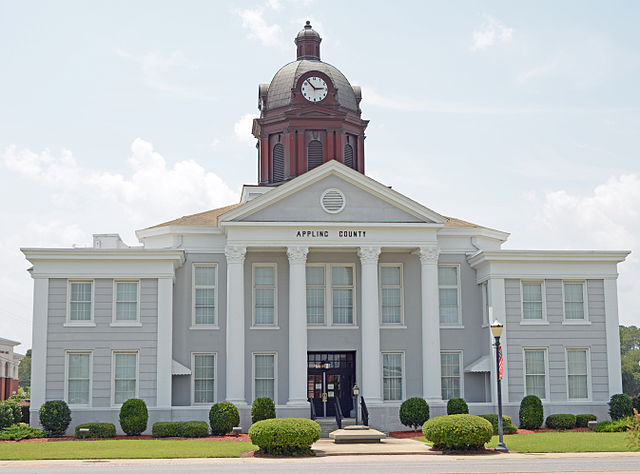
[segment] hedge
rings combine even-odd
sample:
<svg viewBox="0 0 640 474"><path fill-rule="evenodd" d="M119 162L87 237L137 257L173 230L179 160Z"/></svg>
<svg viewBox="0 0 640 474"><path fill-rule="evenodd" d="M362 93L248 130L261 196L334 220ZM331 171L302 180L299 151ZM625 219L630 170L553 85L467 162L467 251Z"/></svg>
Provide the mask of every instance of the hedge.
<svg viewBox="0 0 640 474"><path fill-rule="evenodd" d="M515 434L517 431L517 427L512 424L511 417L503 415L503 434ZM493 434L495 435L499 434L498 418L498 414L486 414L484 415L479 415L480 417L485 419L492 423L493 429Z"/></svg>
<svg viewBox="0 0 640 474"><path fill-rule="evenodd" d="M148 411L145 402L139 399L130 399L124 402L120 410L119 419L122 430L129 436L135 436L139 435L146 430L148 421Z"/></svg>
<svg viewBox="0 0 640 474"><path fill-rule="evenodd" d="M519 428L534 430L539 428L542 426L544 419L543 407L540 398L534 395L528 395L522 399L519 411Z"/></svg>
<svg viewBox="0 0 640 474"><path fill-rule="evenodd" d="M252 424L262 420L276 418L276 414L275 405L272 399L267 397L263 397L257 399L253 401L251 410Z"/></svg>
<svg viewBox="0 0 640 474"><path fill-rule="evenodd" d="M629 419L627 418L623 418L613 421L604 421L597 424L594 431L599 432L618 432L627 431L628 427Z"/></svg>
<svg viewBox="0 0 640 474"><path fill-rule="evenodd" d="M232 431L233 427L238 426L240 422L240 418L238 410L233 403L226 401L219 402L212 406L209 413L209 418L212 434L217 435L224 435Z"/></svg>
<svg viewBox="0 0 640 474"><path fill-rule="evenodd" d="M20 423L22 420L22 414L23 416L22 408L18 402L12 400L8 400L3 402L1 402L7 404L11 409L13 413L14 424L15 423Z"/></svg>
<svg viewBox="0 0 640 474"><path fill-rule="evenodd" d="M437 417L428 421L423 425L422 429L426 439L434 443L434 448L445 450L470 450L483 449L485 444L490 441L493 433L493 425L487 420L478 416L466 414L452 415Z"/></svg>
<svg viewBox="0 0 640 474"><path fill-rule="evenodd" d="M584 428L588 427L588 422L591 421L597 421L597 417L595 415L591 414L580 414L576 415L576 427L580 428Z"/></svg>
<svg viewBox="0 0 640 474"><path fill-rule="evenodd" d="M114 438L116 435L116 428L114 424L110 423L101 423L96 422L92 423L87 423L75 426L75 438L81 438L79 431L81 429L88 428L89 431L86 437L89 438Z"/></svg>
<svg viewBox="0 0 640 474"><path fill-rule="evenodd" d="M576 416L572 414L553 414L548 416L545 423L548 428L562 430L571 429L576 427Z"/></svg>
<svg viewBox="0 0 640 474"><path fill-rule="evenodd" d="M429 404L423 399L418 397L414 397L404 401L401 405L399 415L400 420L403 425L411 427L415 430L420 426L422 426L429 418Z"/></svg>
<svg viewBox="0 0 640 474"><path fill-rule="evenodd" d="M632 400L628 395L624 394L613 394L609 402L609 414L612 420L616 420L628 417L633 416L633 404Z"/></svg>
<svg viewBox="0 0 640 474"><path fill-rule="evenodd" d="M7 404L3 402L0 402L0 430L1 430L10 426L15 422L12 408Z"/></svg>
<svg viewBox="0 0 640 474"><path fill-rule="evenodd" d="M207 423L203 421L178 421L174 422L157 422L152 425L152 435L157 438L170 437L183 437L188 438L207 437L209 434L209 427Z"/></svg>
<svg viewBox="0 0 640 474"><path fill-rule="evenodd" d="M319 424L312 420L299 418L284 418L282 419L270 419L259 421L251 426L248 433L253 444L259 446L259 452L264 454L277 455L288 455L311 454L311 445L316 441L320 439L321 431Z"/></svg>
<svg viewBox="0 0 640 474"><path fill-rule="evenodd" d="M19 441L23 439L27 439L40 438L44 437L43 431L37 428L31 427L25 423L17 423L10 426L0 430L0 440L10 440Z"/></svg>
<svg viewBox="0 0 640 474"><path fill-rule="evenodd" d="M450 398L447 403L447 415L460 414L469 414L468 406L465 400L461 398Z"/></svg>
<svg viewBox="0 0 640 474"><path fill-rule="evenodd" d="M72 419L70 410L66 402L62 400L53 400L45 402L40 408L39 411L40 424L41 423L47 435L54 437L64 435Z"/></svg>
<svg viewBox="0 0 640 474"><path fill-rule="evenodd" d="M633 408L634 408L640 412L640 393L638 394L632 398L632 404Z"/></svg>

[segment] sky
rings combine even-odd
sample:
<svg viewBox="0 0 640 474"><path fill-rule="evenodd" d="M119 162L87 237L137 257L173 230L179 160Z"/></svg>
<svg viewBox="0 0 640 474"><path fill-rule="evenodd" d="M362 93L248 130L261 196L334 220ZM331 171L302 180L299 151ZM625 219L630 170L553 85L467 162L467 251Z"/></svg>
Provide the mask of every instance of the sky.
<svg viewBox="0 0 640 474"><path fill-rule="evenodd" d="M0 335L23 343L16 349L22 353L31 346L32 284L20 247L90 246L92 233L119 233L130 246L138 244L134 230L238 201L242 184L257 184L257 154L250 124L257 111L258 83L268 83L280 67L295 59L294 37L308 19L322 36L321 59L339 68L354 85L361 85L363 118L370 120L365 145L366 174L440 213L512 233L504 249L620 249L633 251L619 267L620 323L640 325L640 34L640 3L633 1L440 2L259 0L239 2L184 1L0 1Z"/></svg>

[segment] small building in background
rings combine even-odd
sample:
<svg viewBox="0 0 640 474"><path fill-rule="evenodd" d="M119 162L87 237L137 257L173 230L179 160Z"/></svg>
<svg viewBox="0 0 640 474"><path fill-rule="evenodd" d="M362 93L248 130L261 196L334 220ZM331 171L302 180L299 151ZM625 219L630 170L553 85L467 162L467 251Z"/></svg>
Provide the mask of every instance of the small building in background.
<svg viewBox="0 0 640 474"><path fill-rule="evenodd" d="M19 354L14 352L14 347L21 343L0 337L0 400L6 400L13 394L17 392L19 379L18 372L19 363L25 355Z"/></svg>

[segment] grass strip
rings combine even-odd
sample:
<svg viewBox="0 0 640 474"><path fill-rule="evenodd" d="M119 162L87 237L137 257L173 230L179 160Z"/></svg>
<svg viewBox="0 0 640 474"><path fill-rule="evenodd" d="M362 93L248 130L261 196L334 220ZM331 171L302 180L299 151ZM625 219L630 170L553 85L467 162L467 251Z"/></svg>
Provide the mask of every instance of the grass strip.
<svg viewBox="0 0 640 474"><path fill-rule="evenodd" d="M163 440L104 440L92 441L68 441L0 443L0 460L42 460L65 459L155 459L178 458L221 458L240 457L242 452L257 449L252 443L240 441Z"/></svg>

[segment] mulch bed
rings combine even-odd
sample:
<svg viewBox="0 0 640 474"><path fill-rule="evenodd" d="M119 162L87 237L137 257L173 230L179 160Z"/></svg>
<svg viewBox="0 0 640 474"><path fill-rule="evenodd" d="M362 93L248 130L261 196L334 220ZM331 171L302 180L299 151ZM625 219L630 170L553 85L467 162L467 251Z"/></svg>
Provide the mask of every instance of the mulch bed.
<svg viewBox="0 0 640 474"><path fill-rule="evenodd" d="M423 432L419 430L417 431L398 431L390 432L389 435L390 437L398 439L409 439L420 438L424 437Z"/></svg>
<svg viewBox="0 0 640 474"><path fill-rule="evenodd" d="M243 433L236 437L235 435L216 436L212 436L197 438L171 437L161 438L155 438L151 435L129 436L117 436L114 438L109 438L107 439L124 440L151 440L155 439L178 440L218 441L250 441L249 434ZM104 438L88 438L84 440L69 436L63 436L65 437L49 438L44 438L26 439L19 441L0 441L0 443L34 442L44 442L67 441L97 441L104 440Z"/></svg>

